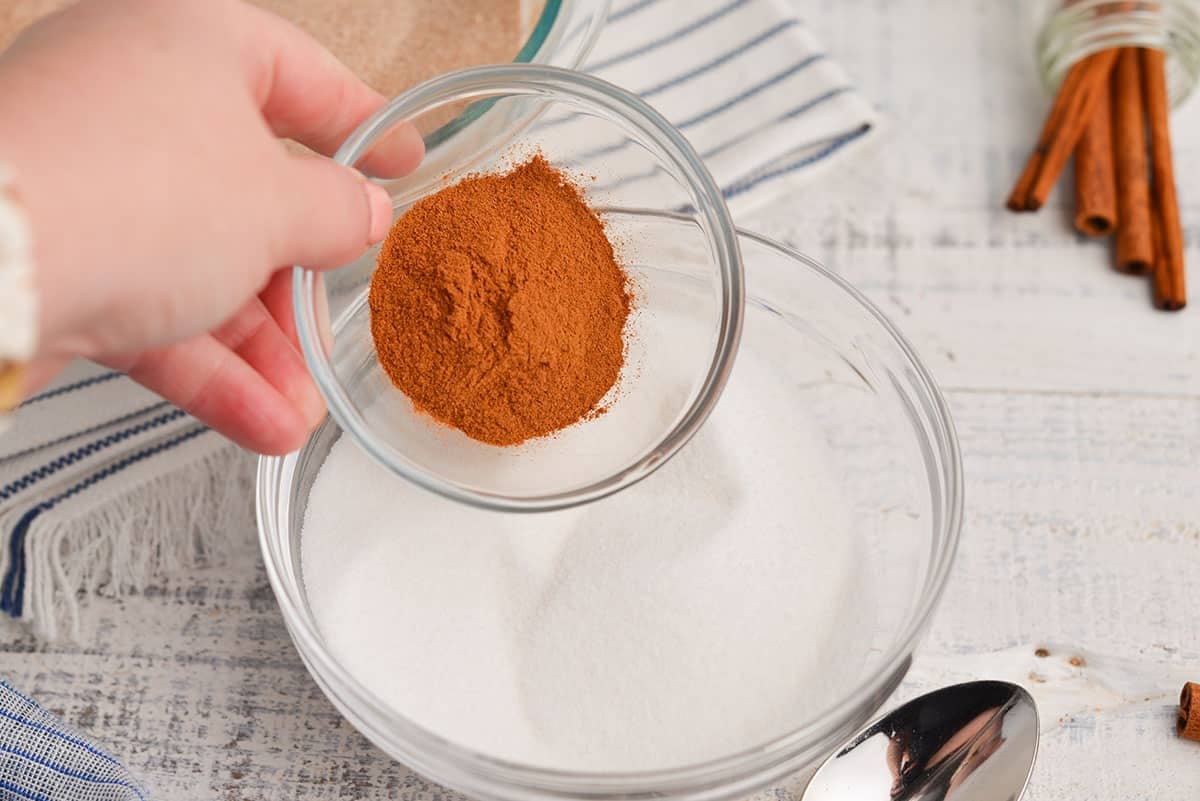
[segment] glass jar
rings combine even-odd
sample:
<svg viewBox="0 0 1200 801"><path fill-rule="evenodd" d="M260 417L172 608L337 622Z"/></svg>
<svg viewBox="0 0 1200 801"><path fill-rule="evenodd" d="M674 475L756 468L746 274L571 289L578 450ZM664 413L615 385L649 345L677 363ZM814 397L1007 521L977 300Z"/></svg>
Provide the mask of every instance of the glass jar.
<svg viewBox="0 0 1200 801"><path fill-rule="evenodd" d="M1191 93L1200 78L1200 0L1031 0L1035 56L1038 70L1046 87L1053 92L1073 64L1082 58L1095 52L1115 47L1132 46L1162 49L1166 54L1168 84L1172 103L1177 106Z"/></svg>

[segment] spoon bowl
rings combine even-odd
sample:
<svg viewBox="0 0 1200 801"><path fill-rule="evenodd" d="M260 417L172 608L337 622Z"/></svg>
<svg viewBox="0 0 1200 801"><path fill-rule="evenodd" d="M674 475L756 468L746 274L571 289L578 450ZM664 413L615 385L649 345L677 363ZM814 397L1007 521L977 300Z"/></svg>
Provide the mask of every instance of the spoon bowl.
<svg viewBox="0 0 1200 801"><path fill-rule="evenodd" d="M910 701L869 725L819 767L805 792L803 801L1014 801L1022 796L1035 760L1039 736L1037 708L1030 694L1018 685L997 681L978 681L943 688Z"/></svg>

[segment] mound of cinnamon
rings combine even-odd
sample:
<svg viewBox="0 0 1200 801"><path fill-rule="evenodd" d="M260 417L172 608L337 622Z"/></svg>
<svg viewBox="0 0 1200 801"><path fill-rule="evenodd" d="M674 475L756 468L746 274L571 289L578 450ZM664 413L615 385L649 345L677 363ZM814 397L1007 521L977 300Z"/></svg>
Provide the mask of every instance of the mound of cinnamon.
<svg viewBox="0 0 1200 801"><path fill-rule="evenodd" d="M398 220L381 249L369 293L371 327L379 361L395 386L410 398L417 409L481 442L505 447L551 434L601 411L601 403L617 381L624 363L624 335L632 300L628 280L598 215L586 202L581 187L539 155L503 174L472 175L416 203Z"/></svg>
<svg viewBox="0 0 1200 801"><path fill-rule="evenodd" d="M1163 310L1180 310L1186 305L1183 236L1174 176L1168 119L1169 107L1164 53L1159 50L1127 47L1100 51L1076 63L1063 80L1036 146L1006 204L1014 211L1035 211L1044 204L1067 161L1074 154L1077 210L1074 224L1084 235L1100 237L1116 231L1115 266L1124 272L1151 276L1154 303Z"/></svg>

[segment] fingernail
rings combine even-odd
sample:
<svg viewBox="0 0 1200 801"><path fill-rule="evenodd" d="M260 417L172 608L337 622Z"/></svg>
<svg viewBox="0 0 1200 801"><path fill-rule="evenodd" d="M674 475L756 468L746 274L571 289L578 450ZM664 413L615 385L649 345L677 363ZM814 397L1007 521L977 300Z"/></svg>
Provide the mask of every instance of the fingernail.
<svg viewBox="0 0 1200 801"><path fill-rule="evenodd" d="M387 236L392 224L392 205L390 195L383 187L366 179L362 184L366 194L370 211L369 244L374 244L381 241Z"/></svg>

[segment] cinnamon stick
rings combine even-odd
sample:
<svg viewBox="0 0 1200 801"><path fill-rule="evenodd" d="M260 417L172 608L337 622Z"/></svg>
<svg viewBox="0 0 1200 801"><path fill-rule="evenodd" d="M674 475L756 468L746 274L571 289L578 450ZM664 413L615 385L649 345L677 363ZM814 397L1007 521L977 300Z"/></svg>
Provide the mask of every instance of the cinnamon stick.
<svg viewBox="0 0 1200 801"><path fill-rule="evenodd" d="M1086 60L1081 60L1072 65L1061 83L1050 110L1044 122L1037 143L1007 201L1007 207L1013 211L1027 211L1030 190L1041 168L1045 153L1052 139L1056 135L1070 98L1074 97L1085 71Z"/></svg>
<svg viewBox="0 0 1200 801"><path fill-rule="evenodd" d="M1113 158L1111 92L1106 84L1097 93L1090 118L1075 151L1076 214L1074 222L1076 229L1087 236L1100 237L1108 235L1117 225L1116 178Z"/></svg>
<svg viewBox="0 0 1200 801"><path fill-rule="evenodd" d="M1075 149L1089 119L1098 94L1105 88L1116 58L1116 50L1106 50L1088 56L1073 66L1061 85L1033 152L1030 157L1007 202L1008 208L1017 211L1035 211L1044 204L1070 155Z"/></svg>
<svg viewBox="0 0 1200 801"><path fill-rule="evenodd" d="M1183 236L1175 184L1169 128L1169 102L1165 70L1165 57L1162 51L1153 49L1142 49L1140 53L1145 107L1149 126L1152 173L1153 213L1160 232L1152 277L1156 305L1165 310L1180 310L1186 305Z"/></svg>
<svg viewBox="0 0 1200 801"><path fill-rule="evenodd" d="M1189 739L1200 741L1200 684L1192 682L1186 682L1181 692L1176 728L1179 736Z"/></svg>
<svg viewBox="0 0 1200 801"><path fill-rule="evenodd" d="M1114 94L1114 147L1117 187L1118 215L1120 223L1116 239L1116 266L1121 271L1139 274L1150 272L1154 263L1154 253L1151 204L1149 186L1140 61L1136 48L1122 48L1113 76Z"/></svg>

